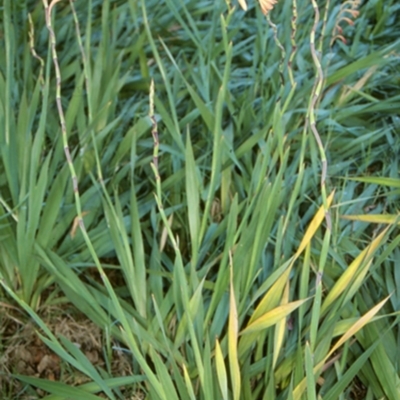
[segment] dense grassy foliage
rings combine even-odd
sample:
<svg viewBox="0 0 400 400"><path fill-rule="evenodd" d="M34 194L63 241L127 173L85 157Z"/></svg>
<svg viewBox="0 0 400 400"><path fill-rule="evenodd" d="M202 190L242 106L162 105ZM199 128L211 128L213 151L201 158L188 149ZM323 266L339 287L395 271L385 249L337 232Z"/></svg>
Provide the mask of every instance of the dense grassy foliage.
<svg viewBox="0 0 400 400"><path fill-rule="evenodd" d="M246 13L234 1L152 0L94 0L57 3L4 0L1 12L0 97L0 235L1 300L5 311L1 320L34 321L40 339L62 363L64 375L49 379L25 375L3 357L1 383L4 398L68 399L133 398L160 399L398 399L400 394L399 357L400 266L398 201L400 197L399 165L400 53L400 7L395 1L341 2L280 1L268 16L264 16L255 2L248 1ZM83 315L102 331L102 363L91 360L71 339L57 333L47 314ZM112 365L118 351L129 360L129 373L120 374ZM83 373L86 383L72 384L67 374ZM11 339L5 329L1 331L3 356Z"/></svg>

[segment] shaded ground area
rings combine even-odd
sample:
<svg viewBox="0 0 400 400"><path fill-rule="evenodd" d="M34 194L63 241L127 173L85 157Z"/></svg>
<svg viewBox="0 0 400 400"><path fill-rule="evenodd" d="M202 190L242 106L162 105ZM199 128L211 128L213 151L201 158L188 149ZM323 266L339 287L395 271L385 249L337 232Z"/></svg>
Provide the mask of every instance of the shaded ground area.
<svg viewBox="0 0 400 400"><path fill-rule="evenodd" d="M3 388L2 396L6 396L5 389L10 393L18 394L19 397L9 397L24 400L40 398L46 393L40 389L34 390L26 387L11 375L17 374L46 379L53 381L61 381L70 385L81 385L90 381L83 373L62 361L39 337L37 328L33 322L26 319L19 311L8 304L1 303L0 308L2 317L0 335L1 339L0 376L0 387ZM90 362L94 366L100 370L108 370L112 376L126 376L132 374L130 359L119 347L119 343L110 343L111 351L106 358L112 362L106 365L104 354L108 351L106 340L100 328L82 314L78 315L75 309L72 314L67 310L53 308L44 310L41 316L51 331L58 337L65 337L80 349ZM132 388L126 388L122 390L127 399L138 400L143 398L140 393L132 393ZM99 392L98 396L108 398Z"/></svg>

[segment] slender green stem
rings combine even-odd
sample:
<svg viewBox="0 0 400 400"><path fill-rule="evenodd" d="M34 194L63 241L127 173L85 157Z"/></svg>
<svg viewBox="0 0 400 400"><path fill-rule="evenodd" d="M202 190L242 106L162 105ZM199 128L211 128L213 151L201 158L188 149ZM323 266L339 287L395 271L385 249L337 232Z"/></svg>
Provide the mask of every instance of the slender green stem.
<svg viewBox="0 0 400 400"><path fill-rule="evenodd" d="M14 51L13 46L10 40L12 36L11 11L10 9L11 1L7 0L3 2L3 25L5 42L6 76L5 99L6 99L4 107L5 108L4 117L5 122L4 126L5 136L5 141L7 146L11 145L10 144L11 114L12 105L11 98L12 89L13 81L13 61Z"/></svg>
<svg viewBox="0 0 400 400"><path fill-rule="evenodd" d="M84 71L85 83L86 87L86 91L88 110L88 116L89 126L92 126L93 118L93 107L91 97L92 90L91 89L91 85L88 61L86 55L82 41L81 36L78 18L76 12L73 2L75 0L70 0L70 4L72 12L74 19L77 39L81 54ZM103 183L103 174L102 174L100 158L98 151L95 137L93 129L90 129L91 133L93 147L96 161L97 171L99 181Z"/></svg>
<svg viewBox="0 0 400 400"><path fill-rule="evenodd" d="M45 84L43 74L45 64L44 61L36 52L34 44L35 36L34 27L32 19L31 13L28 14L29 29L28 36L29 34L29 39L30 49L33 56L35 58L39 61L40 65L39 78L39 80L43 88Z"/></svg>
<svg viewBox="0 0 400 400"><path fill-rule="evenodd" d="M51 21L51 12L53 7L59 0L53 0L49 7L47 0L42 0L45 8L46 24L49 31L52 51L53 61L56 73L56 79L57 89L56 98L58 111L63 137L64 151L68 162L73 184L77 212L79 224L83 237L97 268L103 282L110 297L112 303L115 308L116 315L126 337L126 340L134 356L146 374L162 400L166 398L156 377L148 366L147 362L141 353L136 339L133 334L131 324L127 319L117 296L102 266L87 232L84 223L81 208L80 197L78 189L78 182L68 144L68 140L65 121L64 114L61 102L61 77L56 48L56 38Z"/></svg>
<svg viewBox="0 0 400 400"><path fill-rule="evenodd" d="M84 73L86 89L88 100L87 104L88 108L88 115L89 125L93 120L93 116L92 103L89 97L91 93L91 85L89 77L89 67L85 51L82 42L80 29L79 22L74 5L74 0L70 0L70 5L72 12L74 20L78 45L81 53L83 68L84 66Z"/></svg>
<svg viewBox="0 0 400 400"><path fill-rule="evenodd" d="M52 26L51 15L52 10L55 4L61 0L53 0L49 6L47 0L43 0L45 11L46 25L49 32L53 62L56 78L56 103L61 127L64 152L67 160L71 176L78 215L79 226L84 229L78 184L78 180L75 169L74 167L68 142L68 135L66 125L64 112L61 99L61 74L56 47L56 37Z"/></svg>
<svg viewBox="0 0 400 400"><path fill-rule="evenodd" d="M320 154L322 167L320 185L321 183L321 193L325 211L325 216L327 224L327 228L331 231L331 220L327 205L326 188L325 186L327 174L327 160L323 144L316 126L315 111L316 105L320 97L322 89L324 78L322 67L320 61L319 56L315 47L315 36L318 25L319 24L320 16L318 5L315 0L311 0L314 10L315 17L313 26L310 35L310 48L314 64L316 68L317 75L309 109L309 122L310 128L317 142Z"/></svg>
<svg viewBox="0 0 400 400"><path fill-rule="evenodd" d="M156 118L154 112L154 81L152 80L150 85L149 104L149 116L152 122L152 129L151 131L154 145L153 146L153 169L157 183L157 187L160 181L160 177L158 167L159 144L159 140L158 129Z"/></svg>
<svg viewBox="0 0 400 400"><path fill-rule="evenodd" d="M94 249L88 234L84 223L78 184L78 180L69 147L68 140L68 133L66 127L64 112L61 100L61 73L57 55L56 44L56 38L54 30L52 26L51 15L52 9L59 0L53 0L49 7L47 0L42 0L45 8L46 25L49 32L53 61L56 77L56 101L58 112L62 133L62 137L65 156L68 164L72 181L75 200L75 204L77 213L77 220L83 236L86 243L98 269L103 281L108 289L113 293L113 290L109 281L105 274L100 262Z"/></svg>
<svg viewBox="0 0 400 400"><path fill-rule="evenodd" d="M284 61L286 57L286 52L284 47L280 41L279 42L278 34L278 30L276 25L271 21L270 16L271 15L267 14L267 20L273 31L274 35L274 40L276 44L279 48L281 52L281 57L279 65L279 70L281 85L281 97L283 93L284 87L284 77L283 73L284 69Z"/></svg>
<svg viewBox="0 0 400 400"><path fill-rule="evenodd" d="M328 16L329 14L330 0L327 0L326 4L325 5L325 9L323 18L323 22L319 42L318 50L320 54L322 54L323 44L325 38L327 25Z"/></svg>
<svg viewBox="0 0 400 400"><path fill-rule="evenodd" d="M296 39L297 25L298 14L297 11L297 2L296 0L292 0L292 12L293 14L291 20L291 44L292 46L291 51L288 62L288 69L289 77L292 87L295 86L295 81L294 81L292 65L297 49Z"/></svg>
<svg viewBox="0 0 400 400"><path fill-rule="evenodd" d="M158 166L159 164L159 138L157 121L154 112L154 96L155 92L154 85L154 81L152 80L150 85L149 98L149 116L152 123L152 127L151 131L153 139L153 160L151 164L152 169L156 180L156 192L155 196L158 208L166 229L168 233L168 236L171 241L177 256L181 259L178 243L174 236L164 210L162 202L162 196L161 179Z"/></svg>
<svg viewBox="0 0 400 400"><path fill-rule="evenodd" d="M160 146L157 121L154 112L154 96L155 92L154 85L154 81L151 81L149 95L149 116L152 122L153 151L153 159L151 165L156 181L156 190L155 197L158 209L168 235L168 237L172 244L177 258L177 265L181 268L182 276L182 280L184 275L183 266L183 261L181 252L179 248L179 242L177 238L175 238L162 203L162 194L161 179L158 167L159 165L159 144ZM189 298L186 290L182 290L182 296L184 299L184 304L189 304Z"/></svg>

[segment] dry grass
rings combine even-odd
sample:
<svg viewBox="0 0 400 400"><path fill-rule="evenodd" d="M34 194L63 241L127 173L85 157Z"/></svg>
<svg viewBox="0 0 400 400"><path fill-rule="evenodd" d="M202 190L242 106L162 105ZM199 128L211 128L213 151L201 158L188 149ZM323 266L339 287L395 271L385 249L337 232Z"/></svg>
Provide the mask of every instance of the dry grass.
<svg viewBox="0 0 400 400"><path fill-rule="evenodd" d="M24 385L12 375L14 374L46 379L53 381L61 381L69 385L78 386L91 381L87 376L69 365L53 352L43 342L37 334L37 326L16 308L3 303L0 312L2 316L0 335L1 341L0 345L2 349L0 360L0 385L3 393L24 393ZM67 308L47 307L40 310L39 315L54 334L64 336L79 348L93 365L101 371L107 368L105 360L106 345L105 332L89 319L75 309ZM114 341L111 357L107 357L110 367L109 373L113 376L127 376L132 374L130 358L127 354L118 349L121 345ZM139 391L132 394L132 388L121 388L122 393L129 399L139 400L143 398ZM46 395L44 391L36 389L37 395L23 394L18 400L26 400L40 398ZM108 398L100 393L100 397Z"/></svg>

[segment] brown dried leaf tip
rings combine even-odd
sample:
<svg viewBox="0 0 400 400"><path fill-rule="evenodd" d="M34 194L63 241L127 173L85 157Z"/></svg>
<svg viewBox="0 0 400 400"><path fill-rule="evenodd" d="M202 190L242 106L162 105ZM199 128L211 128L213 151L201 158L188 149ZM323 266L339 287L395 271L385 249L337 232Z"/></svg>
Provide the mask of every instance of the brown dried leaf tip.
<svg viewBox="0 0 400 400"><path fill-rule="evenodd" d="M259 0L259 1L261 8L262 11L264 15L267 15L269 11L271 11L276 3L277 3L277 0Z"/></svg>
<svg viewBox="0 0 400 400"><path fill-rule="evenodd" d="M269 11L271 11L276 3L277 3L277 0L259 0L259 3L262 11L264 15L267 15ZM239 4L244 11L247 11L247 5L246 0L238 0Z"/></svg>
<svg viewBox="0 0 400 400"><path fill-rule="evenodd" d="M238 0L239 4L244 11L247 11L247 4L245 0Z"/></svg>

